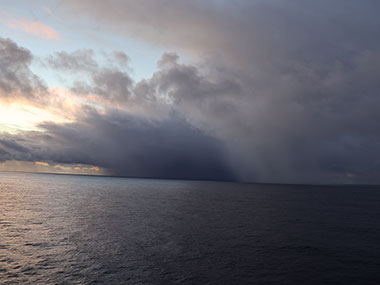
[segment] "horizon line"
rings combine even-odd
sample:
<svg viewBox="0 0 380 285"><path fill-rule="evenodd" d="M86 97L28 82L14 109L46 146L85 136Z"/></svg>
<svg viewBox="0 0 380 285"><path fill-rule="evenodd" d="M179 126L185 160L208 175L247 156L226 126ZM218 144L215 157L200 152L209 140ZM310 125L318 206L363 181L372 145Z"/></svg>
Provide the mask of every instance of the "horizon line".
<svg viewBox="0 0 380 285"><path fill-rule="evenodd" d="M291 183L269 182L249 182L226 180L200 179L178 178L169 178L147 177L122 176L116 175L89 174L71 173L45 172L29 171L4 170L0 170L0 172L7 173L16 173L33 174L62 175L73 176L96 177L111 178L134 179L138 179L145 180L143 179L152 180L181 181L204 182L226 183L237 184L265 185L280 186L298 186L321 187L347 187L345 186L354 187L358 187L362 186L367 187L379 187L380 184L357 184L351 183L329 184L322 184L300 183Z"/></svg>

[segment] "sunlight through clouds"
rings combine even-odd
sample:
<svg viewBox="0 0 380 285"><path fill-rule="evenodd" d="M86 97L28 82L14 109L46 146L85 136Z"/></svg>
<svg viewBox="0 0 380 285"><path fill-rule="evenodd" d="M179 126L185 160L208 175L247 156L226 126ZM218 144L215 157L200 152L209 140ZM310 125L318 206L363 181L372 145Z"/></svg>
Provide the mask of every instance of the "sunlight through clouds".
<svg viewBox="0 0 380 285"><path fill-rule="evenodd" d="M0 104L0 132L16 133L20 131L40 130L41 129L37 126L41 123L47 121L53 121L57 123L61 122L66 122L67 120L46 110L26 105L16 103L8 105Z"/></svg>

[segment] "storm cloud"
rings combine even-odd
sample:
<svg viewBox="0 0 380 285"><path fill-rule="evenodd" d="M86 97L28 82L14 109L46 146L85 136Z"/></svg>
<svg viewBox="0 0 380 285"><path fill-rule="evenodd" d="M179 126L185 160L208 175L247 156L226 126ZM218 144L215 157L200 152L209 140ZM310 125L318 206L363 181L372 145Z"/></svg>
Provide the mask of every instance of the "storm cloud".
<svg viewBox="0 0 380 285"><path fill-rule="evenodd" d="M380 133L378 128L380 99L380 40L377 34L380 28L379 3L371 0L295 1L181 1L170 2L162 0L122 1L84 1L62 1L68 20L79 12L90 21L95 21L105 30L120 36L134 37L168 50L157 64L157 71L150 77L135 83L129 73L127 50L109 54L105 65L96 61L93 52L59 52L46 59L51 68L61 72L77 72L84 76L66 87L79 96L90 95L103 104L103 109L90 111L72 123L63 125L48 123L43 125L44 133L25 133L16 137L10 135L1 143L3 157L9 157L11 153L40 153L35 159L98 165L111 170L118 175L220 179L224 176L247 182L328 183L380 183ZM36 152L41 146L31 144L35 135L43 138L43 150ZM12 148L10 142L19 143ZM92 102L85 109L94 107Z"/></svg>
<svg viewBox="0 0 380 285"><path fill-rule="evenodd" d="M169 119L161 121L154 121L115 111L108 114L99 114L96 110L85 107L77 122L58 125L51 122L41 125L43 132L38 131L21 133L17 135L3 135L0 141L0 160L44 161L53 163L95 165L108 169L110 174L133 177L171 178L182 179L199 179L236 180L235 174L226 161L223 154L223 144L188 125L184 120L173 114Z"/></svg>

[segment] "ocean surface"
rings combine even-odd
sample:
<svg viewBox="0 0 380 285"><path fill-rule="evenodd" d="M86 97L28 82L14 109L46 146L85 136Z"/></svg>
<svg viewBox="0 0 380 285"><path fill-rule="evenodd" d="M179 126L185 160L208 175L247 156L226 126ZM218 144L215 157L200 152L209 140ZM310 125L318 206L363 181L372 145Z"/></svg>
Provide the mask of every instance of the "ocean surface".
<svg viewBox="0 0 380 285"><path fill-rule="evenodd" d="M210 182L137 179L0 172L0 284L244 284L380 284L380 188L375 186L348 186L332 187L244 184Z"/></svg>

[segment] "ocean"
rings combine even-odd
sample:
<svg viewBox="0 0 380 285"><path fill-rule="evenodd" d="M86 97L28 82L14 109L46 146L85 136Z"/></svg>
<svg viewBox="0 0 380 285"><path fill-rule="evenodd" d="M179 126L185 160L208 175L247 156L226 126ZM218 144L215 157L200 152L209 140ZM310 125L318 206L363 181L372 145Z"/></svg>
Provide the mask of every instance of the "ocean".
<svg viewBox="0 0 380 285"><path fill-rule="evenodd" d="M280 284L380 284L380 186L317 186L246 184L214 182L138 179L1 172L0 177L0 284Z"/></svg>

